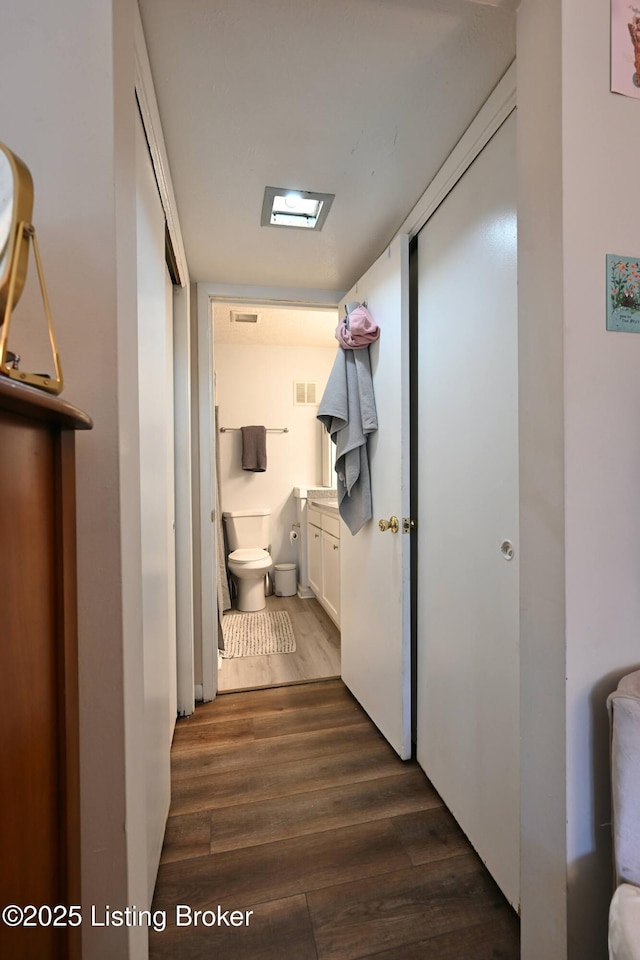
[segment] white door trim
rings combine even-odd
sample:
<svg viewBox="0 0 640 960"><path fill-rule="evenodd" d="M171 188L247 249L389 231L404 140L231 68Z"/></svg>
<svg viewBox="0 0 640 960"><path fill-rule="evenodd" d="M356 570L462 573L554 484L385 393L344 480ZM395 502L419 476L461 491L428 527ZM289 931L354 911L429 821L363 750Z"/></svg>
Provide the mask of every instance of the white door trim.
<svg viewBox="0 0 640 960"><path fill-rule="evenodd" d="M135 47L135 88L147 140L171 243L176 262L179 284L184 287L189 283L189 274L169 165L148 55L139 8L136 2L134 31Z"/></svg>
<svg viewBox="0 0 640 960"><path fill-rule="evenodd" d="M200 489L200 528L202 672L202 699L208 701L215 697L218 685L217 634L218 609L215 576L217 565L214 517L216 505L215 494L215 454L213 381L214 357L212 302L218 300L277 303L300 306L337 306L343 292L309 288L277 287L211 283L197 283L197 331Z"/></svg>
<svg viewBox="0 0 640 960"><path fill-rule="evenodd" d="M191 374L190 286L173 287L174 383L175 495L176 601L177 661L177 712L179 716L188 716L195 711L194 678L194 592L192 475Z"/></svg>
<svg viewBox="0 0 640 960"><path fill-rule="evenodd" d="M516 62L514 61L450 154L420 199L400 227L396 236L405 233L411 238L417 235L424 225L453 188L516 106Z"/></svg>
<svg viewBox="0 0 640 960"><path fill-rule="evenodd" d="M202 648L202 697L205 702L212 700L216 696L218 667L217 658L217 623L218 617L216 583L215 499L215 460L213 362L213 333L210 304L205 285L197 284L197 352L199 427L200 523L201 636Z"/></svg>
<svg viewBox="0 0 640 960"><path fill-rule="evenodd" d="M222 301L256 303L263 303L302 307L313 306L337 307L345 292L316 288L276 287L270 286L212 283L198 283L198 295L202 290L206 295L209 301Z"/></svg>

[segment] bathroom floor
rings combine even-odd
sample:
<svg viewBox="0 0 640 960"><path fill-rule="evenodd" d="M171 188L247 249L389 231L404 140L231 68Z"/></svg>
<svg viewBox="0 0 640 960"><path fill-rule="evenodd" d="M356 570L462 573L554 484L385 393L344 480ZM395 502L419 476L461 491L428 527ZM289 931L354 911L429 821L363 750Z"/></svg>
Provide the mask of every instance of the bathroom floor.
<svg viewBox="0 0 640 960"><path fill-rule="evenodd" d="M266 598L266 611L284 610L289 613L296 640L296 651L292 653L219 660L218 693L225 693L336 677L340 677L340 633L315 598L283 597L272 596Z"/></svg>

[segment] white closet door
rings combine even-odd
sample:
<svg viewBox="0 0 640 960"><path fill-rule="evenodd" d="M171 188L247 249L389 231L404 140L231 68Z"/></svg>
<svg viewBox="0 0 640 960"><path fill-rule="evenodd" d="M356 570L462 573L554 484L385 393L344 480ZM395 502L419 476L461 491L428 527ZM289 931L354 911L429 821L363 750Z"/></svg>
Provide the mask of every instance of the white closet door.
<svg viewBox="0 0 640 960"><path fill-rule="evenodd" d="M516 113L503 125L419 234L419 382L418 657L417 758L507 897L516 907L519 902L519 617L516 195ZM504 541L513 543L513 559L507 559L509 550Z"/></svg>
<svg viewBox="0 0 640 960"><path fill-rule="evenodd" d="M166 282L165 247L165 221L142 124L138 120L136 149L137 165L138 348L140 445L142 600L143 624L148 876L150 898L153 892L170 801L170 748L176 716L175 538L174 529L173 410L173 366L170 286Z"/></svg>

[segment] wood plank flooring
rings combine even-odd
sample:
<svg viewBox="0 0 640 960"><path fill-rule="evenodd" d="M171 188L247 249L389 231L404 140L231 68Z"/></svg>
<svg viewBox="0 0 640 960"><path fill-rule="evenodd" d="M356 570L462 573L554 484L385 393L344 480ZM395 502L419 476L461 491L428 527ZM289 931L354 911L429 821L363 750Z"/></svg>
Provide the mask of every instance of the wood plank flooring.
<svg viewBox="0 0 640 960"><path fill-rule="evenodd" d="M315 598L283 597L271 596L266 599L266 611L283 610L289 612L296 640L296 651L291 654L283 654L225 659L220 659L218 679L220 693L331 678L340 677L340 633L336 627Z"/></svg>
<svg viewBox="0 0 640 960"><path fill-rule="evenodd" d="M417 764L400 761L339 679L228 695L198 709L192 717L178 722L172 754L172 804L152 909L167 911L167 929L150 933L150 960L203 960L218 957L233 960L500 960L519 958L519 921ZM216 925L175 925L176 904L185 904L193 911L216 911ZM224 925L224 911L252 911L247 925ZM219 906L223 913L223 923L217 923Z"/></svg>

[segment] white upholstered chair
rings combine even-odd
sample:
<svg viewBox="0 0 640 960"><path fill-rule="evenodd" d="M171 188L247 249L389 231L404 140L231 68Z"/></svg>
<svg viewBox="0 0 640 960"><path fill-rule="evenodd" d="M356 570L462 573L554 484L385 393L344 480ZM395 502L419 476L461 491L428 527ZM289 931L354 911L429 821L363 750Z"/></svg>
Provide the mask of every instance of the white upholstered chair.
<svg viewBox="0 0 640 960"><path fill-rule="evenodd" d="M609 919L609 960L640 960L640 670L623 677L614 693L610 695L607 701L611 725L611 760L613 835L616 888L611 904Z"/></svg>

